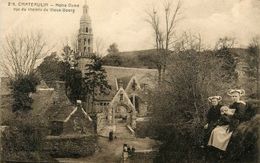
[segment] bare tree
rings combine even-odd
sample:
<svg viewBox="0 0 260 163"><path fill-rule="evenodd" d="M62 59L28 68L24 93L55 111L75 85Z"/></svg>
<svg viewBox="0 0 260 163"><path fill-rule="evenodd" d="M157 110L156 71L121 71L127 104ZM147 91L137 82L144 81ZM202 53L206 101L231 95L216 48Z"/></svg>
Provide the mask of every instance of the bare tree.
<svg viewBox="0 0 260 163"><path fill-rule="evenodd" d="M2 47L2 54L1 65L2 69L7 76L13 78L17 76L18 75L28 75L34 72L35 70L35 66L37 65L38 61L44 57L48 54L49 50L45 49L47 48L47 44L46 43L43 39L43 35L42 34L38 32L38 33L16 34L9 35L5 37L5 41Z"/></svg>
<svg viewBox="0 0 260 163"><path fill-rule="evenodd" d="M173 1L167 0L166 0L164 4L163 5L163 16L159 15L160 10L158 10L158 11L153 8L152 10L145 12L147 13L147 17L146 21L151 25L154 32L155 43L157 52L157 56L160 56L156 63L159 74L159 82L165 78L165 74L167 65L167 57L168 57L170 52L169 52L174 42L174 36L177 23L180 19L179 17L181 5L180 0L178 1L176 6L173 5ZM161 18L163 17L164 19Z"/></svg>
<svg viewBox="0 0 260 163"><path fill-rule="evenodd" d="M101 57L105 55L105 50L106 52L104 40L102 38L98 37L97 37L95 41L95 44L96 52L95 52L97 56Z"/></svg>
<svg viewBox="0 0 260 163"><path fill-rule="evenodd" d="M148 18L146 21L151 25L154 33L155 40L156 52L156 56L158 56L158 60L155 60L155 63L158 70L158 76L159 84L161 81L161 75L162 67L162 63L160 55L161 49L163 49L163 43L162 32L160 28L160 19L157 13L157 10L156 12L154 8L152 11L149 11L147 12Z"/></svg>

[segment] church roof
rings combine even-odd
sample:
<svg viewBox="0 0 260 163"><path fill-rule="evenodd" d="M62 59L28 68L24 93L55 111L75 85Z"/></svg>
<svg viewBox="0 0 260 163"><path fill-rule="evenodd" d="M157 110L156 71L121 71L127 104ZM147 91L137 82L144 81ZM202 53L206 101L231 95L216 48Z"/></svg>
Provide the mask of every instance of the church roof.
<svg viewBox="0 0 260 163"><path fill-rule="evenodd" d="M120 81L121 79L124 90L126 88L129 82L132 78L134 76L141 86L145 84L149 85L150 87L154 87L156 83L157 75L157 70L155 69L150 69L132 68L120 67L108 66L104 66L105 69L107 73L107 78L108 82L111 87L111 91L110 91L109 95L99 95L95 97L97 101L111 101L118 91L119 87L119 79Z"/></svg>
<svg viewBox="0 0 260 163"><path fill-rule="evenodd" d="M129 82L132 77L133 76L126 76L122 77L116 78L116 81L118 86L117 89L119 86L121 82L123 88L126 89L127 86Z"/></svg>

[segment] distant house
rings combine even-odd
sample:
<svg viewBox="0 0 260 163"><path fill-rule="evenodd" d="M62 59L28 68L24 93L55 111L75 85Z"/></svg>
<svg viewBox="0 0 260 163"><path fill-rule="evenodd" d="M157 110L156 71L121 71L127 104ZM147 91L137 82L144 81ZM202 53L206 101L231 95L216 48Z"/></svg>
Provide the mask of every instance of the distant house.
<svg viewBox="0 0 260 163"><path fill-rule="evenodd" d="M92 119L89 116L83 109L82 107L69 106L65 107L61 107L53 107L49 110L50 118L50 135L58 136L61 135L85 135L94 134L94 128Z"/></svg>
<svg viewBox="0 0 260 163"><path fill-rule="evenodd" d="M56 135L54 136L63 135L94 134L94 126L92 120L84 110L81 106L76 106L71 103L67 97L65 91L65 82L60 81L56 81L54 85L55 88L43 88L39 85L37 91L33 96L34 102L32 106L35 108L33 111L35 115L38 115L48 121L50 131L50 135Z"/></svg>

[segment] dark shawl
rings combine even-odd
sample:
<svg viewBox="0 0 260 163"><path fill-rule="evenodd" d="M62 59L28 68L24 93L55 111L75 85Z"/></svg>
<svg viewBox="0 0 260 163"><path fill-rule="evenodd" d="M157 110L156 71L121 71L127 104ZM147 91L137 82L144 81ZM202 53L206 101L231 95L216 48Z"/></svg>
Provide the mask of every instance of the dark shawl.
<svg viewBox="0 0 260 163"><path fill-rule="evenodd" d="M220 108L223 106L219 104L215 106L211 106L211 107L208 112L207 115L207 122L208 124L215 123L218 121L221 115Z"/></svg>

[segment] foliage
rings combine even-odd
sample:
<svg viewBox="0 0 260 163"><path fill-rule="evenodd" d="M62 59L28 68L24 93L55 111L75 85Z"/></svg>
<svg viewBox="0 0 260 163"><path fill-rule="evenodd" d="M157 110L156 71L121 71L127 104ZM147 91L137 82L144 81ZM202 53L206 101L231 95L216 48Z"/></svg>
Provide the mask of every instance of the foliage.
<svg viewBox="0 0 260 163"><path fill-rule="evenodd" d="M29 161L33 162L45 160L46 161L53 161L43 150L43 146L44 138L47 133L46 123L42 122L44 121L39 121L38 117L36 117L29 113L25 113L27 114L22 114L11 121L9 123L9 127L8 127L2 132L3 134L1 138L1 143L3 150L3 160L24 161Z"/></svg>
<svg viewBox="0 0 260 163"><path fill-rule="evenodd" d="M119 52L118 45L116 43L112 43L114 44L111 44L107 50L108 54L115 54Z"/></svg>
<svg viewBox="0 0 260 163"><path fill-rule="evenodd" d="M107 79L106 78L106 72L104 68L102 66L102 61L100 57L94 56L92 58L93 62L91 63L92 64L86 65L86 70L84 80L84 88L87 93L88 98L94 100L95 96L101 94L108 94L111 88L111 87L108 83Z"/></svg>
<svg viewBox="0 0 260 163"><path fill-rule="evenodd" d="M45 57L43 61L37 68L37 69L40 73L43 80L46 81L54 81L65 80L66 73L65 73L67 69L69 69L70 66L64 62L60 60L56 52L54 52L49 56Z"/></svg>
<svg viewBox="0 0 260 163"><path fill-rule="evenodd" d="M232 138L228 146L228 158L232 160L244 160L248 161L253 160L257 160L259 147L257 143L259 143L260 141L259 136L259 132L260 118L258 117L254 117L250 120L240 124L237 129L233 132Z"/></svg>
<svg viewBox="0 0 260 163"><path fill-rule="evenodd" d="M56 53L52 53L51 55L46 57L42 63L37 68L40 73L43 80L49 82L53 82L59 80L65 81L66 87L66 94L72 103L76 103L76 100L80 100L79 99L84 101L85 94L84 87L82 87L83 77L82 79L82 74L80 70L74 69L77 64L74 57L75 53L74 52L69 46L65 46L63 49L63 53L61 54L62 58L63 59L59 59L58 55Z"/></svg>
<svg viewBox="0 0 260 163"><path fill-rule="evenodd" d="M122 66L123 62L123 59L120 55L116 54L110 54L106 56L103 60L103 61L105 65L116 66Z"/></svg>
<svg viewBox="0 0 260 163"><path fill-rule="evenodd" d="M64 137L58 136L48 137L45 144L45 150L49 151L52 156L59 157L80 157L92 155L95 151L95 149L97 145L97 140L95 136L90 136L84 135L82 136Z"/></svg>
<svg viewBox="0 0 260 163"><path fill-rule="evenodd" d="M248 53L248 55L246 57L246 61L248 65L248 72L247 70L248 76L250 77L252 84L253 82L255 86L256 84L256 98L258 98L259 100L260 94L259 75L260 57L259 42L259 38L256 37L252 39L247 49Z"/></svg>
<svg viewBox="0 0 260 163"><path fill-rule="evenodd" d="M112 43L114 44L111 44L107 50L108 54L103 60L103 61L105 65L117 66L121 66L122 64L122 58L119 54L118 56L119 52L118 45L116 43Z"/></svg>
<svg viewBox="0 0 260 163"><path fill-rule="evenodd" d="M160 152L162 159L169 160L173 158L181 160L189 160L200 154L198 149L199 145L202 140L202 127L205 123L205 116L208 106L207 97L214 95L225 95L228 88L230 88L234 83L223 79L224 71L222 71L222 60L216 56L212 51L202 51L200 38L189 36L186 35L180 43L176 47L177 51L169 58L169 62L167 74L167 78L162 82L161 86L156 89L151 99L153 116L152 120L153 126L159 134L157 138L163 142Z"/></svg>
<svg viewBox="0 0 260 163"><path fill-rule="evenodd" d="M85 87L83 85L83 79L82 74L80 70L72 69L68 69L66 73L66 93L68 97L72 103L76 104L76 100L80 100L85 101L85 97L87 93L85 90Z"/></svg>
<svg viewBox="0 0 260 163"><path fill-rule="evenodd" d="M234 39L226 37L222 38L220 38L216 44L215 51L215 55L219 58L221 59L222 63L222 70L226 72L227 73L223 74L223 79L226 80L232 80L237 78L237 74L235 70L236 70L236 61L233 55L232 54L231 49L234 45Z"/></svg>
<svg viewBox="0 0 260 163"><path fill-rule="evenodd" d="M33 73L26 75L21 74L16 76L16 78L12 79L11 82L10 86L12 91L12 95L14 99L14 101L12 107L13 112L22 111L20 112L25 112L31 110L31 105L33 101L31 97L30 98L30 94L36 92L36 87L38 83L39 85L39 78Z"/></svg>

